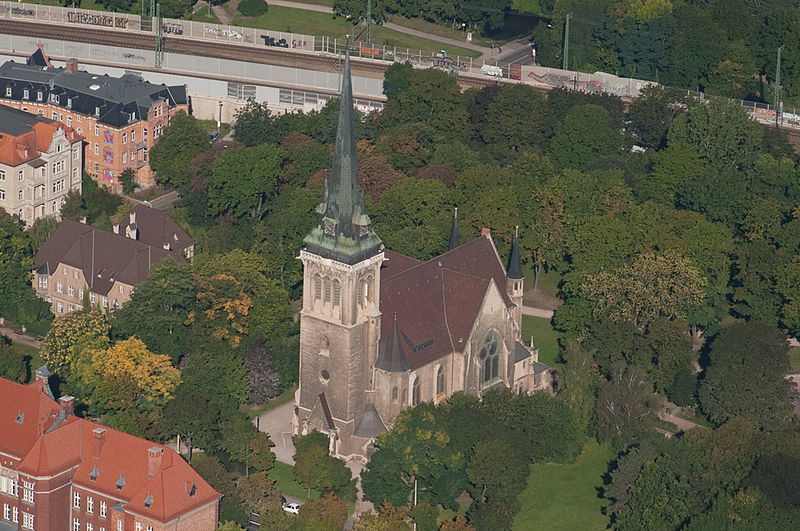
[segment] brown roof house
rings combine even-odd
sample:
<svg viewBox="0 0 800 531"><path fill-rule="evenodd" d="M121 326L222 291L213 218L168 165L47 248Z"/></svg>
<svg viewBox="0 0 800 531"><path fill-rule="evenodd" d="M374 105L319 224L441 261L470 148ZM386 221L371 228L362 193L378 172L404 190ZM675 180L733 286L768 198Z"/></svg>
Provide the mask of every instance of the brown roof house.
<svg viewBox="0 0 800 531"><path fill-rule="evenodd" d="M349 56L346 60L338 128L330 187L326 186L317 224L305 239L305 247L299 252L305 268L300 338L300 384L295 396L294 433L302 434L315 430L330 435L332 453L342 458L368 458L375 438L390 427L397 413L422 401L439 403L458 390L479 397L491 390L509 389L516 393L552 389L552 370L538 362L538 350L520 339L523 286L518 240L513 245L509 269L505 269L487 228L479 238L459 246L457 219L454 223L449 251L425 263L386 249L371 227L362 192L358 187Z"/></svg>
<svg viewBox="0 0 800 531"><path fill-rule="evenodd" d="M34 285L38 296L52 303L52 310L57 315L82 309L84 294L87 289L91 304L100 304L103 309L118 308L128 301L135 286L145 280L151 268L161 260L170 259L181 262L193 257L194 243L165 213L140 205L131 213L126 226L114 225L114 232L107 232L82 223L64 220L40 248L35 258Z"/></svg>

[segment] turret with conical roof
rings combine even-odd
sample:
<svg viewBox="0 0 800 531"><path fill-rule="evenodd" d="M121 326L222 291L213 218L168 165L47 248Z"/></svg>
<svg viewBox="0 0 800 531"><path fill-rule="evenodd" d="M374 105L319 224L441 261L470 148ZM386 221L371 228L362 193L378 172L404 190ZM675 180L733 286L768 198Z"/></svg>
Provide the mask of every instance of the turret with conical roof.
<svg viewBox="0 0 800 531"><path fill-rule="evenodd" d="M349 46L345 58L337 133L330 184L326 183L326 187L322 202L316 210L320 215L317 224L304 240L308 251L349 264L354 264L377 254L381 246L381 241L371 228L371 222L365 207L364 192L359 188L351 76L350 69Z"/></svg>
<svg viewBox="0 0 800 531"><path fill-rule="evenodd" d="M450 236L449 247L450 250L454 249L459 246L459 230L457 216L457 212L458 208L456 206L454 213L453 223Z"/></svg>
<svg viewBox="0 0 800 531"><path fill-rule="evenodd" d="M521 263L519 246L518 227L512 246L509 264L507 272L507 277L511 279L520 279L524 278L521 268Z"/></svg>

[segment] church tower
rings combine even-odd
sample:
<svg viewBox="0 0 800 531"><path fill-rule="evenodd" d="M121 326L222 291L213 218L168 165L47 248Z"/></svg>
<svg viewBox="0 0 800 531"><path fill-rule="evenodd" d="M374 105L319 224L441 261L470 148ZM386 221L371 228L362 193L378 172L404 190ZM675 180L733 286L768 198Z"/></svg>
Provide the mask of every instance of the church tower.
<svg viewBox="0 0 800 531"><path fill-rule="evenodd" d="M304 266L303 301L300 317L300 366L299 387L295 396L294 433L303 434L316 430L328 434L331 439L331 453L345 458L361 454L353 435L362 419L376 420L371 395L374 385L371 378L379 338L381 315L379 309L380 270L384 257L382 242L372 229L365 207L364 194L358 183L357 159L349 52L345 59L336 142L330 184L326 181L322 201L317 209L318 222L305 239L305 246L299 253Z"/></svg>
<svg viewBox="0 0 800 531"><path fill-rule="evenodd" d="M516 340L521 341L522 316L524 276L522 272L520 254L518 228L517 226L514 240L512 246L509 264L507 271L507 284L506 289L511 299L515 306L512 312L513 320L516 325Z"/></svg>

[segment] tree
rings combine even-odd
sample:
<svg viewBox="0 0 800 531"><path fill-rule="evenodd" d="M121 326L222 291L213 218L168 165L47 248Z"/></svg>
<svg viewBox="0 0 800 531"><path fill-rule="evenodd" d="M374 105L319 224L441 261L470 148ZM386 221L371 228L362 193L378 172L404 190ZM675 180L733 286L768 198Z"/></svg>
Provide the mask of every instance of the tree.
<svg viewBox="0 0 800 531"><path fill-rule="evenodd" d="M82 346L90 345L96 348L102 348L108 345L109 326L102 312L98 309L90 309L86 311L68 313L56 319L42 342L41 356L51 370L55 371L68 369L69 365L80 353L75 351L75 346L80 344Z"/></svg>
<svg viewBox="0 0 800 531"><path fill-rule="evenodd" d="M190 313L194 307L199 287L189 264L166 260L155 265L150 271L145 281L137 285L129 301L121 308L112 312L113 331L115 337L127 337L134 335L146 343L151 351L168 354L175 363L186 353L191 335L191 328L188 323Z"/></svg>
<svg viewBox="0 0 800 531"><path fill-rule="evenodd" d="M588 275L586 283L582 287L584 294L595 302L598 316L607 315L613 320L619 322L626 321L643 330L660 317L672 319L686 315L687 310L699 304L704 296L703 289L706 282L685 258L672 251L667 251L662 254L646 253L636 257L630 265L621 267L614 275L604 272L597 275Z"/></svg>
<svg viewBox="0 0 800 531"><path fill-rule="evenodd" d="M609 114L604 108L593 104L573 107L567 114L564 120L556 125L555 132L550 144L549 153L555 166L561 168L568 167L580 169L598 158L616 153L622 148L623 142L621 134L613 128Z"/></svg>
<svg viewBox="0 0 800 531"><path fill-rule="evenodd" d="M124 194L129 195L133 194L139 186L135 179L135 175L132 169L127 168L119 175L119 180L122 185L123 191Z"/></svg>
<svg viewBox="0 0 800 531"><path fill-rule="evenodd" d="M343 499L355 500L355 481L351 479L351 472L342 461L329 455L326 437L312 436L308 435L303 437L295 437L295 477L297 481L308 489L309 498L312 488L323 493L333 493Z"/></svg>
<svg viewBox="0 0 800 531"><path fill-rule="evenodd" d="M390 503L385 501L378 507L378 513L370 512L362 514L355 524L354 531L411 531L412 527L405 521L406 515L405 507L395 507ZM425 530L420 526L420 531Z"/></svg>
<svg viewBox="0 0 800 531"><path fill-rule="evenodd" d="M149 152L149 164L156 173L156 180L160 183L174 188L187 195L192 176L190 169L190 163L195 156L206 149L209 145L209 137L195 118L180 112L173 116L155 146Z"/></svg>
<svg viewBox="0 0 800 531"><path fill-rule="evenodd" d="M205 480L217 491L224 495L220 503L220 514L219 519L222 521L231 520L241 525L247 522L247 516L243 507L238 503L237 490L233 479L233 475L227 471L220 463L218 458L212 455L206 454L202 460L198 459L192 465L196 472Z"/></svg>
<svg viewBox="0 0 800 531"><path fill-rule="evenodd" d="M600 382L601 376L594 363L593 352L585 348L574 340L568 340L566 347L561 354L563 363L558 370L558 378L559 396L568 404L575 422L584 430L589 426L595 406L597 389Z"/></svg>
<svg viewBox="0 0 800 531"><path fill-rule="evenodd" d="M541 94L529 85L522 84L502 85L485 110L485 125L477 132L484 144L499 158L507 155L509 151L520 153L524 151L539 153L547 149L549 139L553 133L553 118L550 110Z"/></svg>
<svg viewBox="0 0 800 531"><path fill-rule="evenodd" d="M611 379L600 386L595 411L594 425L600 440L611 440L615 448L620 450L642 439L651 430L654 419L655 397L652 384L641 369L634 365L619 364L611 370Z"/></svg>
<svg viewBox="0 0 800 531"><path fill-rule="evenodd" d="M53 216L47 216L45 217L37 218L28 232L31 241L32 251L34 255L37 253L40 247L50 236L54 230L58 227L59 223L58 219Z"/></svg>
<svg viewBox="0 0 800 531"><path fill-rule="evenodd" d="M249 478L249 461L250 457L253 453L253 448L259 448L261 444L251 446L251 442L256 437L258 432L252 422L243 414L237 412L222 423L220 427L222 437L218 447L227 453L231 460L244 464L246 474Z"/></svg>
<svg viewBox="0 0 800 531"><path fill-rule="evenodd" d="M440 531L475 531L475 529L472 525L468 524L464 517L459 515L453 520L443 522Z"/></svg>
<svg viewBox="0 0 800 531"><path fill-rule="evenodd" d="M490 439L485 441L480 441L475 444L465 469L468 478L475 486L475 494L479 503L485 503L489 493L496 494L503 491L516 491L520 488L524 488L527 471L524 465L515 454L514 450L510 443L501 439Z"/></svg>
<svg viewBox="0 0 800 531"><path fill-rule="evenodd" d="M212 215L216 216L227 214L239 219L248 216L255 219L260 219L264 213L267 203L273 196L277 188L278 180L281 175L281 165L284 155L282 149L272 145L265 144L249 148L229 149L213 162L211 176L206 182L208 193L208 206Z"/></svg>
<svg viewBox="0 0 800 531"><path fill-rule="evenodd" d="M638 97L631 101L629 115L638 143L649 148L661 149L665 147L667 139L667 134L672 122L681 112L681 106L677 104L676 97L667 89L659 85L653 84L642 88Z"/></svg>
<svg viewBox="0 0 800 531"><path fill-rule="evenodd" d="M28 379L29 367L24 352L12 345L6 336L0 336L0 377L21 383L26 383Z"/></svg>
<svg viewBox="0 0 800 531"><path fill-rule="evenodd" d="M669 145L682 144L695 148L713 167L722 170L735 169L752 166L761 145L763 133L762 127L750 118L741 106L715 99L707 103L697 103L690 105L689 111L676 117L671 125L668 136Z"/></svg>
<svg viewBox="0 0 800 531"><path fill-rule="evenodd" d="M699 394L701 407L712 422L719 425L736 416L746 419L754 425L766 430L776 430L791 413L792 385L784 376L788 371L788 347L785 335L774 326L753 322L732 325L721 330L711 344L708 359L709 363L700 385Z"/></svg>
<svg viewBox="0 0 800 531"><path fill-rule="evenodd" d="M252 304L251 298L243 292L241 282L227 274L217 274L207 278L197 277L199 288L194 309L188 313L187 322L195 327L193 331L196 337L205 339L212 338L219 341L225 341L232 347L237 347L241 340L242 335L247 332L249 324L249 315Z"/></svg>
<svg viewBox="0 0 800 531"><path fill-rule="evenodd" d="M96 395L98 400L110 409L137 408L141 410L161 409L172 397L181 380L180 372L172 366L169 356L151 353L142 341L133 337L127 340L121 341L106 349L96 349L91 352L91 367L98 380Z"/></svg>
<svg viewBox="0 0 800 531"><path fill-rule="evenodd" d="M321 531L338 531L342 529L347 518L348 512L345 502L338 498L335 494L328 492L320 498L307 501L306 503L301 506L297 521L298 525L301 529L313 529Z"/></svg>

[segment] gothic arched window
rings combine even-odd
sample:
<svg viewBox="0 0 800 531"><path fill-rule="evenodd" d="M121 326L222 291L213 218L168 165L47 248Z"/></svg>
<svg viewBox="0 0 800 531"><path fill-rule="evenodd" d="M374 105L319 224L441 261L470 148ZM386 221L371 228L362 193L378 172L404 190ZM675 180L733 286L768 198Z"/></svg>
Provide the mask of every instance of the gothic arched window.
<svg viewBox="0 0 800 531"><path fill-rule="evenodd" d="M331 284L330 280L326 278L324 281L324 302L330 302L331 298Z"/></svg>
<svg viewBox="0 0 800 531"><path fill-rule="evenodd" d="M322 296L322 280L320 275L315 275L314 279L315 299L316 300L321 300Z"/></svg>
<svg viewBox="0 0 800 531"><path fill-rule="evenodd" d="M333 280L333 304L339 306L341 299L341 285L339 280Z"/></svg>
<svg viewBox="0 0 800 531"><path fill-rule="evenodd" d="M398 387L394 386L392 390L392 400L395 401L398 399Z"/></svg>
<svg viewBox="0 0 800 531"><path fill-rule="evenodd" d="M481 382L485 383L497 377L499 372L499 339L496 333L489 331L479 351L479 358L481 365Z"/></svg>
<svg viewBox="0 0 800 531"><path fill-rule="evenodd" d="M412 406L418 405L421 401L421 387L419 378L415 378L412 389Z"/></svg>
<svg viewBox="0 0 800 531"><path fill-rule="evenodd" d="M438 395L445 392L445 379L443 367L439 366L437 371L436 380L436 394Z"/></svg>

